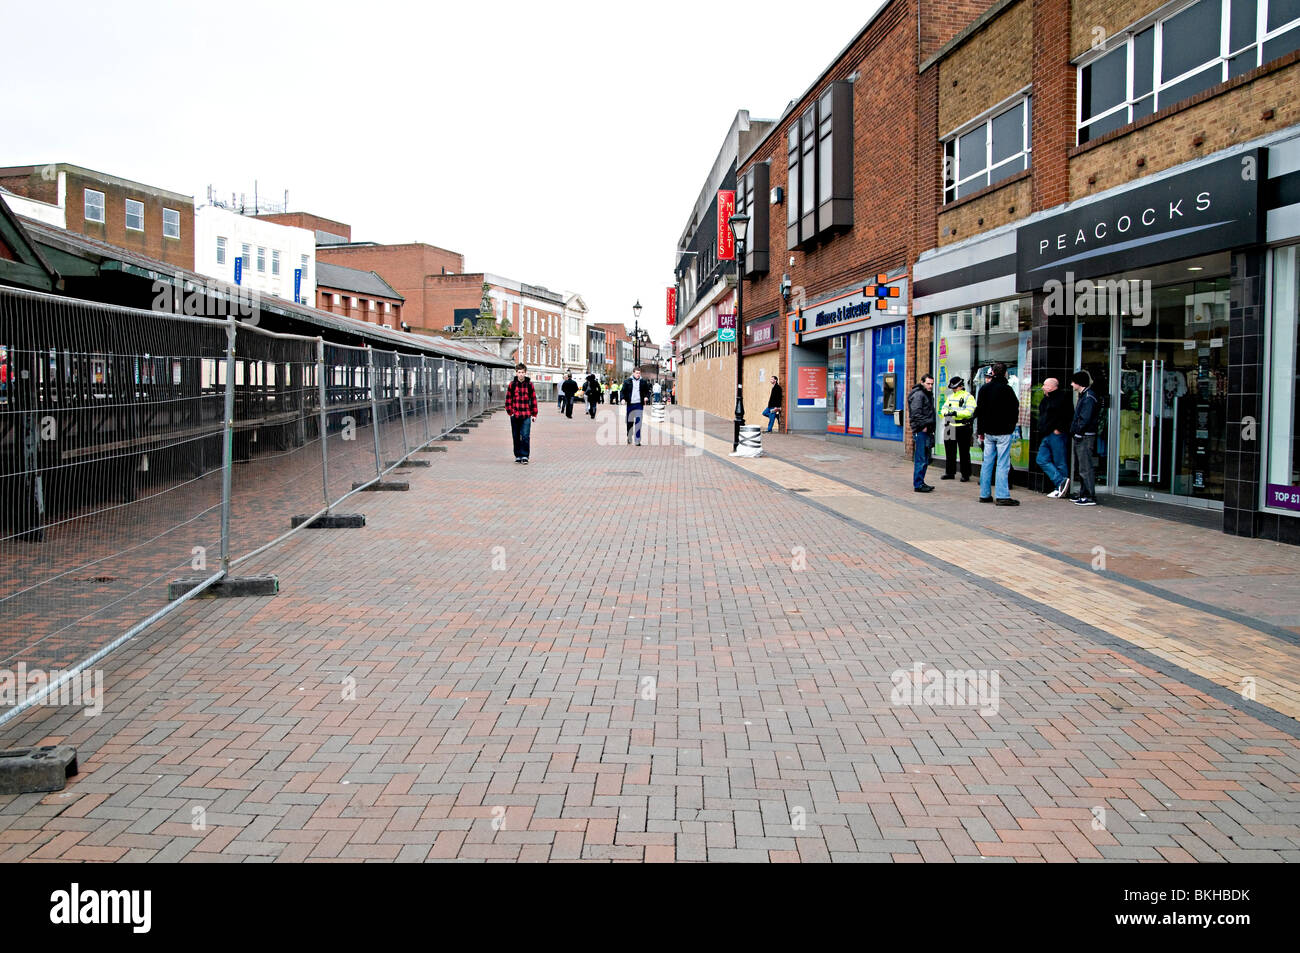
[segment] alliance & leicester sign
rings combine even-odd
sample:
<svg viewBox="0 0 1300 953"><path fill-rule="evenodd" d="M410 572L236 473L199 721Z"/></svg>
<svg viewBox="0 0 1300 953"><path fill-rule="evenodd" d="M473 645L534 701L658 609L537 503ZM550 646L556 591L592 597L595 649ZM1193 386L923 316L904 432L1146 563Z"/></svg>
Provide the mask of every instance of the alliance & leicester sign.
<svg viewBox="0 0 1300 953"><path fill-rule="evenodd" d="M1017 292L1043 287L1044 281L1072 271L1074 278L1090 278L1261 242L1263 217L1259 212L1259 183L1264 179L1263 150L1254 149L1022 226L1017 232Z"/></svg>

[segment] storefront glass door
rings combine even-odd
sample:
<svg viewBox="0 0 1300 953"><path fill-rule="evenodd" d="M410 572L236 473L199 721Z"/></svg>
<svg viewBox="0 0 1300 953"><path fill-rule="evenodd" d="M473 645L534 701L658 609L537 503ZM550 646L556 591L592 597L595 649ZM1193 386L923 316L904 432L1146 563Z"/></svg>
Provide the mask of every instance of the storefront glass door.
<svg viewBox="0 0 1300 953"><path fill-rule="evenodd" d="M1222 502L1226 445L1227 346L1229 293L1227 277L1183 283L1154 289L1144 314L1118 314L1119 333L1118 374L1112 390L1111 435L1107 442L1116 485L1122 492L1151 497L1171 497L1183 501Z"/></svg>

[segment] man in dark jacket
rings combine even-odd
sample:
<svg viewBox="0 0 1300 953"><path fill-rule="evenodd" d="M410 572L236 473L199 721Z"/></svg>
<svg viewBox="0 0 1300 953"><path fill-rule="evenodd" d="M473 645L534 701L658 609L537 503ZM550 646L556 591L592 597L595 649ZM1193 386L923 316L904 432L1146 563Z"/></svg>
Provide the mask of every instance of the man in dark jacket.
<svg viewBox="0 0 1300 953"><path fill-rule="evenodd" d="M624 382L620 395L626 407L627 442L633 443L635 430L635 444L639 446L641 442L641 424L644 408L649 401L651 394L651 386L649 381L642 379L640 368L633 369L633 376Z"/></svg>
<svg viewBox="0 0 1300 953"><path fill-rule="evenodd" d="M599 385L594 375L589 373L587 376L583 386L583 391L587 401L588 413L591 418L594 419L597 411L597 404L601 394Z"/></svg>
<svg viewBox="0 0 1300 953"><path fill-rule="evenodd" d="M538 404L536 394L531 381L526 375L526 365L519 362L516 366L516 376L507 387L505 406L511 425L516 463L527 464L530 451L530 429L538 414Z"/></svg>
<svg viewBox="0 0 1300 953"><path fill-rule="evenodd" d="M985 384L978 392L975 416L977 430L984 436L984 448L980 479L980 502L994 502L1000 506L1017 506L1020 501L1010 498L1009 477L1011 444L1019 421L1019 400L1007 380L1006 364L997 363L992 366ZM996 474L996 492L991 489Z"/></svg>
<svg viewBox="0 0 1300 953"><path fill-rule="evenodd" d="M1100 402L1091 388L1091 376L1082 370L1072 374L1071 385L1078 397L1070 427L1076 473L1080 486L1078 495L1071 500L1078 506L1096 506L1095 494L1094 456L1101 413Z"/></svg>
<svg viewBox="0 0 1300 953"><path fill-rule="evenodd" d="M770 419L767 432L771 432L776 419L779 415L783 406L783 390L778 381L777 375L772 375L771 380L772 387L767 405L762 414Z"/></svg>
<svg viewBox="0 0 1300 953"><path fill-rule="evenodd" d="M561 386L562 404L566 417L572 419L574 400L574 396L579 389L577 384L572 378L572 373L566 373L565 378Z"/></svg>
<svg viewBox="0 0 1300 953"><path fill-rule="evenodd" d="M934 487L925 483L924 478L934 446L936 416L933 395L934 377L926 373L908 394L908 416L914 442L914 492L932 492Z"/></svg>
<svg viewBox="0 0 1300 953"><path fill-rule="evenodd" d="M1039 408L1039 427L1042 437L1036 461L1052 483L1054 489L1048 493L1048 497L1059 498L1069 492L1069 467L1066 436L1070 429L1073 410L1069 396L1059 388L1059 381L1055 378L1047 378L1042 385L1043 398Z"/></svg>

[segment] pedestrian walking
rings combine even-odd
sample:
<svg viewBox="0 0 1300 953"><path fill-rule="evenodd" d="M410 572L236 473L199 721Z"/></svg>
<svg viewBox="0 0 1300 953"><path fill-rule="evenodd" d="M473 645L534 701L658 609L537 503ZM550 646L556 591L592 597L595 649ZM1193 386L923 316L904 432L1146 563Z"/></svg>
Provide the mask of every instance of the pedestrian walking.
<svg viewBox="0 0 1300 953"><path fill-rule="evenodd" d="M527 464L530 453L530 438L531 424L536 420L538 413L538 403L535 390L531 381L526 375L526 364L517 363L515 377L507 387L505 407L510 420L516 463Z"/></svg>
<svg viewBox="0 0 1300 953"><path fill-rule="evenodd" d="M914 492L932 492L934 487L925 483L924 479L933 449L936 418L933 394L934 377L926 373L908 394L908 416L914 442Z"/></svg>
<svg viewBox="0 0 1300 953"><path fill-rule="evenodd" d="M583 386L583 392L587 402L587 408L590 418L594 419L597 412L597 404L601 394L601 389L594 375L589 373L587 376Z"/></svg>
<svg viewBox="0 0 1300 953"><path fill-rule="evenodd" d="M565 378L561 386L560 390L562 398L562 407L567 418L572 419L574 399L574 395L578 392L578 385L572 378L572 373L566 373Z"/></svg>
<svg viewBox="0 0 1300 953"><path fill-rule="evenodd" d="M769 425L766 432L772 432L773 427L782 410L783 404L783 390L778 381L778 377L774 374L771 378L772 385L767 406L763 411L763 416L769 417Z"/></svg>
<svg viewBox="0 0 1300 953"><path fill-rule="evenodd" d="M644 408L651 395L650 383L642 379L640 368L634 368L631 378L624 381L620 395L626 407L627 442L641 445L641 426Z"/></svg>
<svg viewBox="0 0 1300 953"><path fill-rule="evenodd" d="M1094 495L1095 491L1094 455L1096 446L1100 416L1100 402L1091 387L1092 382L1089 373L1081 370L1071 376L1071 387L1078 396L1070 428L1072 437L1075 473L1080 485L1078 494L1071 501L1077 505L1086 506L1098 505Z"/></svg>
<svg viewBox="0 0 1300 953"><path fill-rule="evenodd" d="M955 480L960 459L961 482L969 482L972 470L970 450L972 442L972 420L976 406L975 396L965 389L965 380L958 375L951 379L948 385L951 393L943 403L943 436L945 448L945 472L941 480Z"/></svg>
<svg viewBox="0 0 1300 953"><path fill-rule="evenodd" d="M1060 389L1059 382L1056 378L1047 378L1042 385L1043 396L1039 409L1039 429L1042 436L1036 461L1054 487L1047 495L1052 498L1067 497L1070 484L1067 450L1067 435L1071 430L1073 412L1070 397Z"/></svg>
<svg viewBox="0 0 1300 953"><path fill-rule="evenodd" d="M620 398L620 386L611 381L609 386L610 390L610 400L611 404L618 405Z"/></svg>
<svg viewBox="0 0 1300 953"><path fill-rule="evenodd" d="M1019 400L1007 380L1006 364L996 362L988 372L984 386L978 391L975 415L984 448L980 479L980 502L992 502L1000 506L1019 506L1019 501L1011 498L1009 485L1010 451L1019 416ZM992 489L996 477L996 490Z"/></svg>
<svg viewBox="0 0 1300 953"><path fill-rule="evenodd" d="M657 404L661 402L662 398L662 387L660 381L656 379L653 384L652 389L652 397L653 403Z"/></svg>

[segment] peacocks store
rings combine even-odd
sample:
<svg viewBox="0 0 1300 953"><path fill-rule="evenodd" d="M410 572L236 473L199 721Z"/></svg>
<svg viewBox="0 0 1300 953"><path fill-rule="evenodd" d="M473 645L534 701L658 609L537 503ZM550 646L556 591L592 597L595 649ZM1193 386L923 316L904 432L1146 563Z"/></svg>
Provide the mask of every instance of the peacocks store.
<svg viewBox="0 0 1300 953"><path fill-rule="evenodd" d="M914 268L915 312L932 320L936 397L954 374L978 384L987 363L1004 362L1021 399L1021 421L1012 461L1034 487L1044 478L1030 464L1039 440L1035 416L1043 379L1055 376L1066 388L1073 369L1088 370L1104 409L1095 462L1099 493L1223 512L1224 532L1300 543L1300 470L1297 435L1297 239L1300 235L1300 138L1279 137L1172 169L954 245L925 253Z"/></svg>

